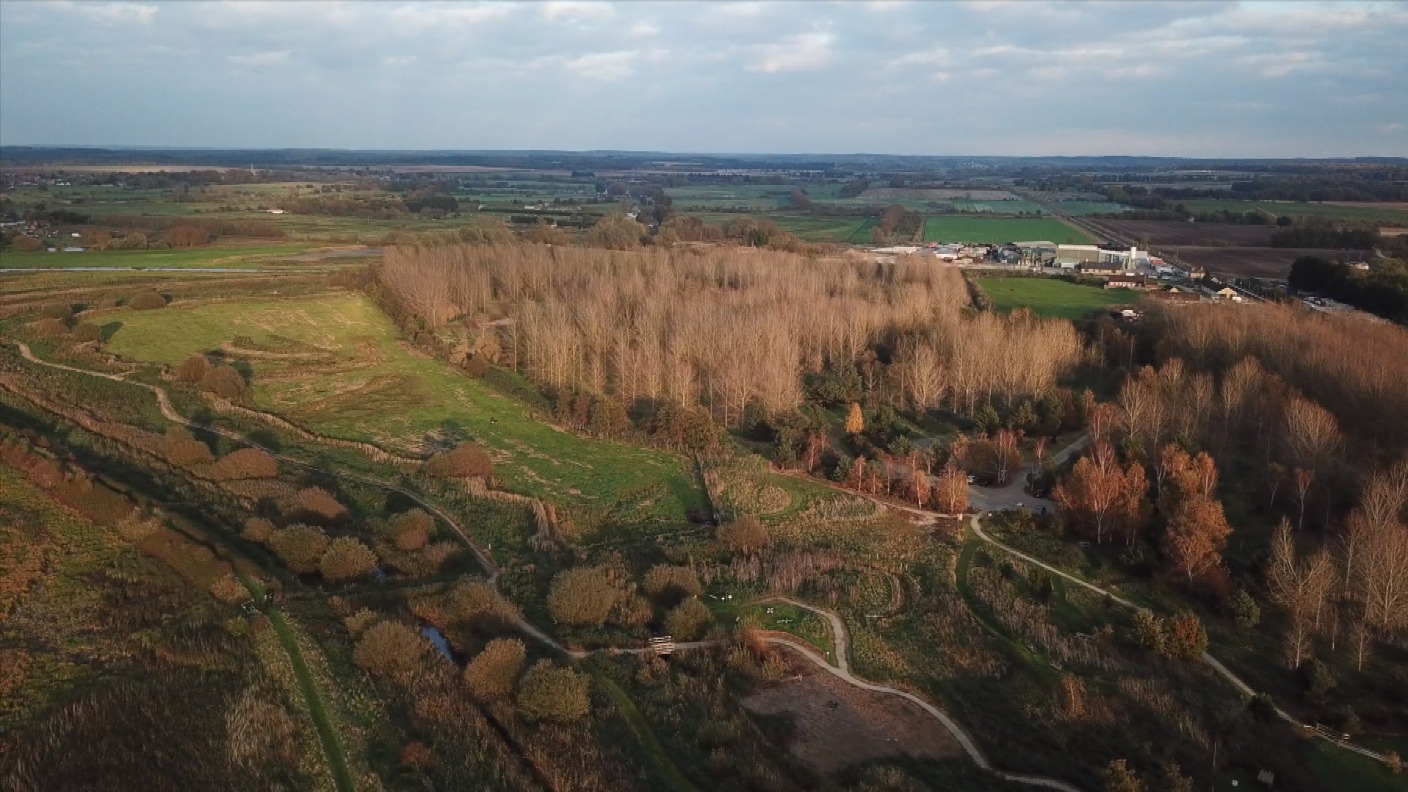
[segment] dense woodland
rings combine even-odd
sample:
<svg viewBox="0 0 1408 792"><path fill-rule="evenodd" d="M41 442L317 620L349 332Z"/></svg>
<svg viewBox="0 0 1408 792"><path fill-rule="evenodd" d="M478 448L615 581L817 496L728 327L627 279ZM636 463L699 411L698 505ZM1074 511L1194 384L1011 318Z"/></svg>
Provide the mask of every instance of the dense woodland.
<svg viewBox="0 0 1408 792"><path fill-rule="evenodd" d="M812 259L774 252L716 249L617 254L578 248L463 245L389 250L380 277L385 288L433 327L463 316L480 329L475 348L492 360L518 368L545 387L613 395L629 405L642 398L708 407L720 423L736 427L750 403L772 412L794 410L804 402L807 377L845 369L893 404L929 409L944 405L970 414L989 399L1011 407L1019 398L1045 396L1083 360L1083 345L1068 322L1038 319L1027 313L1005 316L967 311L968 290L958 270L907 259L884 265L838 258Z"/></svg>

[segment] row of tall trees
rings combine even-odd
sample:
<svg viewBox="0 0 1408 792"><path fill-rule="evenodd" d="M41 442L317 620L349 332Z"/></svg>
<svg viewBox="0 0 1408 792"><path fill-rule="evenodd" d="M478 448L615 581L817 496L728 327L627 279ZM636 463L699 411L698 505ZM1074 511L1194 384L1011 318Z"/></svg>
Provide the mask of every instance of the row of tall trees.
<svg viewBox="0 0 1408 792"><path fill-rule="evenodd" d="M1359 503L1332 540L1305 552L1298 552L1289 521L1283 521L1273 541L1266 573L1266 584L1272 600L1285 611L1289 620L1284 643L1286 662L1297 668L1311 655L1315 637L1326 636L1334 649L1343 633L1361 670L1374 638L1388 640L1408 626L1408 527L1402 520L1408 504L1408 457L1370 477L1362 492Z"/></svg>
<svg viewBox="0 0 1408 792"><path fill-rule="evenodd" d="M480 350L550 388L613 395L627 405L641 398L708 407L724 424L738 424L751 403L773 413L795 409L804 401L804 376L843 369L876 385L884 378L894 401L925 409L946 405L972 412L981 401L1044 395L1083 358L1081 343L1070 323L1040 320L1030 314L965 316L968 295L958 271L911 258L884 265L852 258L810 258L775 252L733 248L657 250L626 252L522 244L389 249L381 275L384 285L411 311L435 327L464 316L481 329Z"/></svg>

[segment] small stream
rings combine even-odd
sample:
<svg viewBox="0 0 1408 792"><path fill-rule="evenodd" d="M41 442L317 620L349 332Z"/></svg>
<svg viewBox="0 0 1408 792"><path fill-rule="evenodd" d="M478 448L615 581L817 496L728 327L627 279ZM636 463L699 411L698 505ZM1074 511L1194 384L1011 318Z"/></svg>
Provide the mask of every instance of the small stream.
<svg viewBox="0 0 1408 792"><path fill-rule="evenodd" d="M452 662L456 662L449 644L445 637L438 628L428 625L421 628L421 634L429 640L441 654Z"/></svg>

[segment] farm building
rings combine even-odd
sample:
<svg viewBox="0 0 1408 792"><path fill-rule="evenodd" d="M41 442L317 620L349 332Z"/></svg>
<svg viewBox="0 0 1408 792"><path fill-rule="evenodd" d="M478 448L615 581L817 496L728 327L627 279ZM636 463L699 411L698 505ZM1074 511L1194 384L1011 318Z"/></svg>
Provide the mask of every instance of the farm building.
<svg viewBox="0 0 1408 792"><path fill-rule="evenodd" d="M1063 244L1057 246L1055 253L1055 263L1063 268L1090 263L1100 262L1101 249L1094 245L1081 245Z"/></svg>
<svg viewBox="0 0 1408 792"><path fill-rule="evenodd" d="M1200 302L1202 298L1199 294L1193 291L1180 289L1173 287L1166 289L1152 291L1149 296L1163 301L1172 302Z"/></svg>
<svg viewBox="0 0 1408 792"><path fill-rule="evenodd" d="M1082 264L1077 267L1078 274L1082 276L1099 277L1104 277L1121 276L1126 274L1126 270L1121 266L1106 264Z"/></svg>
<svg viewBox="0 0 1408 792"><path fill-rule="evenodd" d="M1150 284L1143 276L1119 275L1115 275L1108 278L1104 284L1104 288L1109 289L1114 289L1119 288L1137 290L1146 290L1150 289Z"/></svg>

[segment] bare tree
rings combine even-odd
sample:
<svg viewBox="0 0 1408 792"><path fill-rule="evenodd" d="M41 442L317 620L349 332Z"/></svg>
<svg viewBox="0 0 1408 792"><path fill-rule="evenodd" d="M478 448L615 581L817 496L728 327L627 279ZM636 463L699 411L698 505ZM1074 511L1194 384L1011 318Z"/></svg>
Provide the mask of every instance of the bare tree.
<svg viewBox="0 0 1408 792"><path fill-rule="evenodd" d="M1287 611L1291 620L1286 641L1287 661L1291 667L1298 668L1307 654L1315 625L1334 585L1336 576L1329 554L1322 549L1306 559L1298 560L1288 523L1284 519L1272 540L1271 554L1266 573L1268 589L1274 602Z"/></svg>

